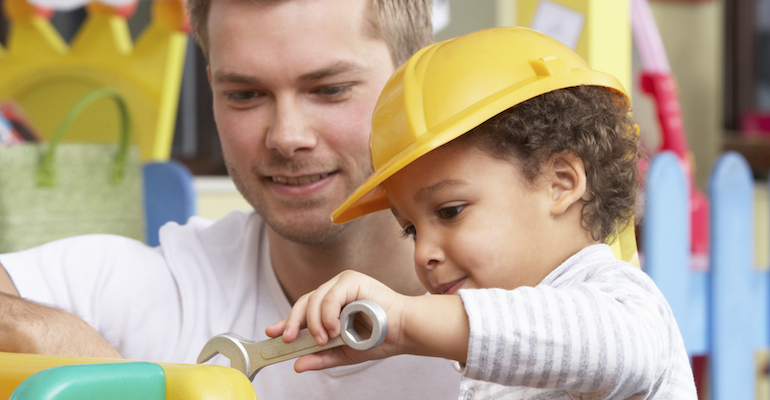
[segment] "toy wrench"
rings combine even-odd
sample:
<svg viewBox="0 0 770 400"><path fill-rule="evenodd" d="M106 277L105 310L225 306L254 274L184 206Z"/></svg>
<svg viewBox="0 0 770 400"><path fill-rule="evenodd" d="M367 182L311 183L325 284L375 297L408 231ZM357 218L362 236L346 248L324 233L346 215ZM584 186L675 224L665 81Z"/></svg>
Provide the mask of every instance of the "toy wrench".
<svg viewBox="0 0 770 400"><path fill-rule="evenodd" d="M373 301L367 300L359 300L346 305L340 314L341 330L340 336L331 340L322 346L318 346L315 340L306 329L301 330L297 338L291 343L283 343L281 336L259 342L247 340L236 334L230 333L221 334L213 337L205 344L197 359L198 364L206 362L217 354L221 354L229 359L232 367L242 372L252 381L259 370L268 365L296 358L305 355L344 345L360 351L368 350L377 346L383 342L387 334L387 317L383 309ZM353 326L354 318L356 313L364 313L372 321L372 330L371 335L368 339L364 339L355 331Z"/></svg>

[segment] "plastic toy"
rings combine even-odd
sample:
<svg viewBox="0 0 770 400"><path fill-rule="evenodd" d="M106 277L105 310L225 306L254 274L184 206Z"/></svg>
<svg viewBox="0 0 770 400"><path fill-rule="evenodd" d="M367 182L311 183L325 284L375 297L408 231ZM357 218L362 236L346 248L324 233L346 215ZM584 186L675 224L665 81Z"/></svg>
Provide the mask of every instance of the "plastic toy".
<svg viewBox="0 0 770 400"><path fill-rule="evenodd" d="M143 160L163 161L169 159L187 40L187 23L182 0L166 0L153 2L152 22L142 33L135 44L131 41L126 18L132 12L129 7L114 8L96 1L87 5L88 16L70 45L65 42L48 20L52 13L29 4L26 0L3 0L3 11L10 22L7 49L0 48L0 100L11 99L17 102L44 137L50 138L58 123L75 102L89 92L102 87L112 87L119 91L126 100L133 117L137 143L140 147ZM88 111L88 115L74 125L68 141L114 142L116 137L104 137L104 132L117 132L119 117L113 109L106 105Z"/></svg>
<svg viewBox="0 0 770 400"><path fill-rule="evenodd" d="M88 398L126 399L131 398L181 400L208 399L212 400L227 399L257 399L250 381L241 373L234 369L220 366L135 362L114 359L50 356L0 352L0 399L54 399L62 400Z"/></svg>

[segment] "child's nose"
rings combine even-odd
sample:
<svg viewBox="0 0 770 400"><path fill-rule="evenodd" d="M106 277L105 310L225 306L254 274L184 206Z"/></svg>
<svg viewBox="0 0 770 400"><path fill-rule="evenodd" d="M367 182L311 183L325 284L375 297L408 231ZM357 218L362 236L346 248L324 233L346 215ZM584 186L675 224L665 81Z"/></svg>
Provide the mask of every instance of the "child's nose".
<svg viewBox="0 0 770 400"><path fill-rule="evenodd" d="M431 270L442 264L445 260L444 253L439 245L438 245L432 240L418 238L415 243L415 247L414 258L416 265L427 270Z"/></svg>

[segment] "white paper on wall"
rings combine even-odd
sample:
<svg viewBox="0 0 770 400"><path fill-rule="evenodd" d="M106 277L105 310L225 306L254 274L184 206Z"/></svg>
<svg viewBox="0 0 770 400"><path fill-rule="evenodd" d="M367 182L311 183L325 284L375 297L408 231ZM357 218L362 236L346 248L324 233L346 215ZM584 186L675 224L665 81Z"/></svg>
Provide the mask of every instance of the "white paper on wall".
<svg viewBox="0 0 770 400"><path fill-rule="evenodd" d="M537 31L552 37L558 40L574 50L581 35L585 21L585 15L575 10L557 3L547 0L541 0L536 9L530 28Z"/></svg>
<svg viewBox="0 0 770 400"><path fill-rule="evenodd" d="M450 9L449 0L433 0L432 13L432 25L434 34L442 30L449 24L450 20Z"/></svg>

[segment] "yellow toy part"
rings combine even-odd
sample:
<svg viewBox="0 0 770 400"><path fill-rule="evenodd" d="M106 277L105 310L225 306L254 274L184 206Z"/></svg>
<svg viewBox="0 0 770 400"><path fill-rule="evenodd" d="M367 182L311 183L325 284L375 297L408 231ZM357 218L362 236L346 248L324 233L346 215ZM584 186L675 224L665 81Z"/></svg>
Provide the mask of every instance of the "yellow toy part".
<svg viewBox="0 0 770 400"><path fill-rule="evenodd" d="M567 36L576 35L577 39L573 48L593 69L609 73L618 79L630 93L632 86L632 42L629 0L517 0L517 25L537 29L546 34L553 32Z"/></svg>
<svg viewBox="0 0 770 400"><path fill-rule="evenodd" d="M70 45L66 44L46 17L46 13L28 4L26 0L3 0L4 11L10 22L7 49L0 49L0 101L10 99L18 103L43 137L50 138L60 121L77 100L95 89L109 87L118 90L127 102L136 134L135 141L140 148L143 160L163 161L169 159L177 108L187 39L183 0L154 0L152 21L133 46L126 19L118 9L96 1L87 5L88 16ZM107 104L89 109L73 126L67 141L113 142L118 139L105 132L118 132L119 114Z"/></svg>
<svg viewBox="0 0 770 400"><path fill-rule="evenodd" d="M619 232L615 237L611 237L608 243L613 250L615 257L619 260L625 261L641 269L636 241L636 236L634 218L632 217L628 224L623 228Z"/></svg>
<svg viewBox="0 0 770 400"><path fill-rule="evenodd" d="M526 28L505 27L484 30L424 47L397 69L385 86L376 106L372 119L371 154L374 173L331 215L334 223L342 223L369 213L390 208L390 204L380 184L395 173L426 153L456 138L510 107L542 94L559 89L583 85L603 86L612 89L628 97L621 83L609 74L591 69L574 51L550 37ZM635 240L625 230L616 253L622 259L631 261L636 253Z"/></svg>
<svg viewBox="0 0 770 400"><path fill-rule="evenodd" d="M224 399L239 400L256 400L256 396L253 386L246 376L233 368L209 365L154 363L162 367L165 378L165 400L193 400L198 399L215 400ZM120 363L128 360L98 358L53 356L11 353L0 352L0 399L8 399L16 388L24 381L38 372L49 368L85 364Z"/></svg>

